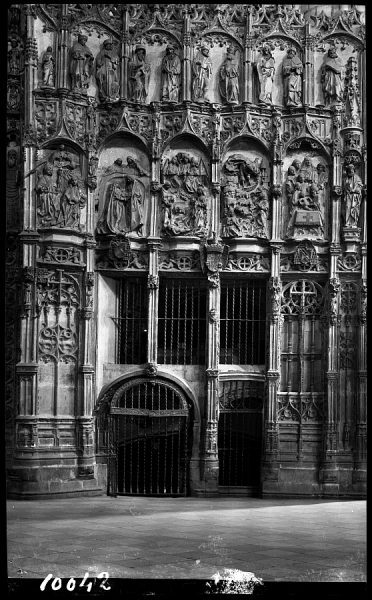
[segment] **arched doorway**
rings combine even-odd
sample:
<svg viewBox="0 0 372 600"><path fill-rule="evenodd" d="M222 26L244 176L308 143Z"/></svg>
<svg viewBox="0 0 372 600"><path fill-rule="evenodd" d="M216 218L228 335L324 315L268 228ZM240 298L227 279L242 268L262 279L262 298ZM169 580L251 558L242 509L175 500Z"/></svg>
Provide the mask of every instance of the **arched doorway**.
<svg viewBox="0 0 372 600"><path fill-rule="evenodd" d="M108 415L109 451L108 470L108 495L123 494L127 495L186 496L189 488L188 478L192 424L192 412L185 396L177 387L169 383L155 379L138 378L126 382L114 393Z"/></svg>

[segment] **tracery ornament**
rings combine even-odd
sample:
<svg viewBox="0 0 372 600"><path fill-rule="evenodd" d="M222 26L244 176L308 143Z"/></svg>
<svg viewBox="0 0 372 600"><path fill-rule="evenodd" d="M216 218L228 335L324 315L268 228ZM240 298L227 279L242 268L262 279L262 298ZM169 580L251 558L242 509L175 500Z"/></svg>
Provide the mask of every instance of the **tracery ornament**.
<svg viewBox="0 0 372 600"><path fill-rule="evenodd" d="M162 232L168 236L190 236L205 237L208 232L208 222L209 194L207 189L208 181L208 171L203 159L184 152L179 152L172 157L165 159L162 169L163 184L161 194L162 220Z"/></svg>
<svg viewBox="0 0 372 600"><path fill-rule="evenodd" d="M183 271L200 270L201 267L200 262L200 256L198 251L194 251L187 254L176 252L159 252L159 270L169 270L173 269Z"/></svg>
<svg viewBox="0 0 372 600"><path fill-rule="evenodd" d="M339 271L361 271L361 257L357 254L352 253L348 253L338 258L337 263L337 267Z"/></svg>
<svg viewBox="0 0 372 600"><path fill-rule="evenodd" d="M357 308L358 292L358 286L356 282L346 281L342 281L341 288L341 292L340 307L345 315L350 315L355 312Z"/></svg>
<svg viewBox="0 0 372 600"><path fill-rule="evenodd" d="M324 292L322 287L316 282L304 279L294 281L283 285L281 311L283 315L301 315L305 316L316 315L320 315L324 305Z"/></svg>
<svg viewBox="0 0 372 600"><path fill-rule="evenodd" d="M313 421L322 421L323 417L323 403L322 398L318 398L315 396L308 397L304 396L299 397L297 396L282 396L278 395L278 415L277 417L279 421L294 421L299 423Z"/></svg>
<svg viewBox="0 0 372 600"><path fill-rule="evenodd" d="M39 349L39 359L45 363L52 361L70 363L76 361L77 356L77 336L73 329L56 324L56 325L49 327L45 327L40 331L38 347Z"/></svg>
<svg viewBox="0 0 372 600"><path fill-rule="evenodd" d="M255 237L268 239L270 235L268 222L269 204L269 191L265 179L263 164L263 159L257 157L253 160L240 154L232 154L224 164L222 170L222 183L221 181L223 204L223 210L221 236L226 237Z"/></svg>
<svg viewBox="0 0 372 600"><path fill-rule="evenodd" d="M60 269L55 272L44 269L37 269L37 295L36 306L38 310L47 309L52 306L60 307L65 306L69 308L75 307L76 308L80 306L80 287L76 278Z"/></svg>
<svg viewBox="0 0 372 600"><path fill-rule="evenodd" d="M345 103L345 111L344 124L347 126L353 126L360 127L360 103L359 88L357 59L352 56L347 60L345 80L345 93L344 97Z"/></svg>
<svg viewBox="0 0 372 600"><path fill-rule="evenodd" d="M229 253L229 258L225 268L225 270L252 271L261 272L269 270L270 266L269 258L260 254L245 254L240 256L235 253Z"/></svg>
<svg viewBox="0 0 372 600"><path fill-rule="evenodd" d="M357 351L354 334L353 332L340 332L339 347L339 365L340 369L354 369L357 355Z"/></svg>

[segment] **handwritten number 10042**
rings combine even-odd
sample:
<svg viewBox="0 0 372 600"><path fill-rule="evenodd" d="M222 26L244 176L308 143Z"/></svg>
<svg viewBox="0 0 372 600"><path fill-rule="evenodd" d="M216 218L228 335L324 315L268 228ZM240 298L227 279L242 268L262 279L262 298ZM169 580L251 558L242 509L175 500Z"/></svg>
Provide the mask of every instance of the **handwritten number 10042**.
<svg viewBox="0 0 372 600"><path fill-rule="evenodd" d="M52 590L56 591L61 589L63 584L62 579L58 577L54 577L53 574L48 574L43 581L40 586L40 591L45 591L47 584L53 579L50 586ZM103 572L99 574L93 579L100 579L104 580L100 582L99 587L106 591L110 590L111 588L107 583L109 576L108 572ZM87 581L89 577L89 573L85 573L84 577L78 587L86 587L86 591L89 592L92 590L93 585L93 581ZM71 592L75 590L77 583L75 578L70 578L66 584L66 590Z"/></svg>

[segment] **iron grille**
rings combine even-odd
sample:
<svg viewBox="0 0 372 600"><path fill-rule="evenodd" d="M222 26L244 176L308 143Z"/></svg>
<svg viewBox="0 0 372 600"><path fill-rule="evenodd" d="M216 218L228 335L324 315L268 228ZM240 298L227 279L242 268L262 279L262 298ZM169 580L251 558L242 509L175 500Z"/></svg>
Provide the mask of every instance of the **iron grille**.
<svg viewBox="0 0 372 600"><path fill-rule="evenodd" d="M207 295L204 282L196 280L172 279L163 279L160 283L158 321L158 364L205 364L206 325Z"/></svg>
<svg viewBox="0 0 372 600"><path fill-rule="evenodd" d="M220 364L265 364L265 328L266 306L266 282L262 280L248 280L246 281L223 281L221 285L220 326Z"/></svg>
<svg viewBox="0 0 372 600"><path fill-rule="evenodd" d="M121 283L121 287L119 311L120 316L119 321L119 362L122 364L141 364L147 362L147 322L148 318L147 309L148 304L146 283L143 278L136 277L134 278L124 278Z"/></svg>
<svg viewBox="0 0 372 600"><path fill-rule="evenodd" d="M188 487L188 451L189 411L186 401L172 388L162 383L145 381L127 388L123 393L117 406L113 406L110 411L110 417L113 423L114 451L109 469L111 481L109 487L111 493L139 495L186 495Z"/></svg>
<svg viewBox="0 0 372 600"><path fill-rule="evenodd" d="M262 443L263 382L241 381L227 381L221 383L221 391L219 401L220 412L218 428L219 480L219 486L247 486L257 488L260 482L260 474Z"/></svg>

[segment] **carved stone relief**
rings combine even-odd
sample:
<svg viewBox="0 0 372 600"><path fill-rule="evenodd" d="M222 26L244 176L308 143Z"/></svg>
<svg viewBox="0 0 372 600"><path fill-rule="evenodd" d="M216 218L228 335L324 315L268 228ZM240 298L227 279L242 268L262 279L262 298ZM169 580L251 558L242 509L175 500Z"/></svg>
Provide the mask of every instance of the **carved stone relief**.
<svg viewBox="0 0 372 600"><path fill-rule="evenodd" d="M52 46L48 46L42 56L40 61L41 75L41 88L53 88L55 85L55 57L53 51Z"/></svg>
<svg viewBox="0 0 372 600"><path fill-rule="evenodd" d="M208 101L207 94L212 73L212 62L209 56L210 51L208 46L204 43L200 48L195 51L195 55L192 64L192 99L196 102L203 102Z"/></svg>
<svg viewBox="0 0 372 600"><path fill-rule="evenodd" d="M133 102L146 103L149 89L149 83L151 67L146 58L146 48L142 45L137 45L134 51L133 56L129 63L129 97Z"/></svg>
<svg viewBox="0 0 372 600"><path fill-rule="evenodd" d="M109 167L103 168L100 185L100 201L103 211L97 223L96 231L100 234L106 234L123 235L131 232L142 237L145 221L145 201L148 188L150 173L141 166L139 160L129 153L125 158L117 157Z"/></svg>
<svg viewBox="0 0 372 600"><path fill-rule="evenodd" d="M86 228L82 218L82 210L85 206L87 198L81 172L80 163L78 155L61 145L58 149L48 152L45 160L40 163L36 170L37 223L39 228L52 227L82 231Z"/></svg>
<svg viewBox="0 0 372 600"><path fill-rule="evenodd" d="M71 87L72 91L82 94L86 94L93 71L93 66L94 58L92 52L86 44L88 37L82 34L79 34L70 51L69 71L71 79Z"/></svg>
<svg viewBox="0 0 372 600"><path fill-rule="evenodd" d="M162 71L162 87L161 100L167 102L177 103L179 100L180 85L181 69L181 61L177 50L173 45L169 45L166 49L165 56L163 57L161 69Z"/></svg>
<svg viewBox="0 0 372 600"><path fill-rule="evenodd" d="M120 70L119 57L115 46L112 39L109 38L104 41L101 51L97 54L95 65L95 73L98 89L99 99L102 101L114 101L119 99L119 80Z"/></svg>
<svg viewBox="0 0 372 600"><path fill-rule="evenodd" d="M327 236L326 223L326 215L328 200L328 169L323 160L316 157L311 157L305 154L298 154L290 163L287 169L285 188L287 203L287 219L285 229L285 235L287 239L307 239L320 240ZM291 161L288 156L285 163Z"/></svg>
<svg viewBox="0 0 372 600"><path fill-rule="evenodd" d="M344 230L344 234L352 233L353 231L358 232L358 228L361 204L362 200L363 186L362 180L356 172L354 164L348 164L346 167L343 182L343 210Z"/></svg>
<svg viewBox="0 0 372 600"><path fill-rule="evenodd" d="M173 151L163 159L162 178L163 182L161 194L162 226L162 232L167 236L191 236L204 237L208 234L209 218L209 197L208 184L209 180L208 169L203 157L187 152L177 152Z"/></svg>
<svg viewBox="0 0 372 600"><path fill-rule="evenodd" d="M266 178L265 160L257 154L243 153L232 153L223 164L222 171L222 205L221 236L226 237L254 237L268 239L270 235L268 220L269 216L269 190Z"/></svg>

